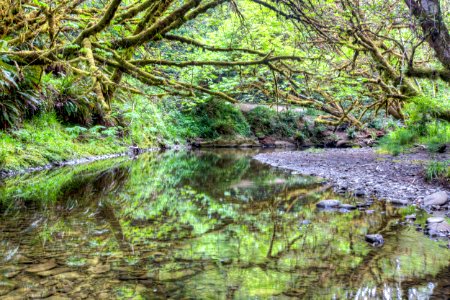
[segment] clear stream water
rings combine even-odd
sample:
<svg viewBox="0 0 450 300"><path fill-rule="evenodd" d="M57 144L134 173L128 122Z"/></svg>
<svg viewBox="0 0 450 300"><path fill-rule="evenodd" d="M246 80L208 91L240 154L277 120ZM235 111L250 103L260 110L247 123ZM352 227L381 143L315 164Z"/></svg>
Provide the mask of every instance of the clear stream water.
<svg viewBox="0 0 450 300"><path fill-rule="evenodd" d="M403 224L403 216L412 212L414 208L395 208L378 201L364 210L344 211L318 211L314 205L321 199L337 198L351 204L362 200L335 195L317 178L295 175L263 165L250 157L257 152L224 150L211 152L181 152L147 153L136 159L122 158L8 178L0 183L0 299L50 298L54 299L294 299L447 299L450 294L450 251L444 248L444 242L434 241L417 231L414 224ZM382 233L386 244L380 248L373 248L363 240L366 233ZM424 222L426 215L417 211L419 224Z"/></svg>

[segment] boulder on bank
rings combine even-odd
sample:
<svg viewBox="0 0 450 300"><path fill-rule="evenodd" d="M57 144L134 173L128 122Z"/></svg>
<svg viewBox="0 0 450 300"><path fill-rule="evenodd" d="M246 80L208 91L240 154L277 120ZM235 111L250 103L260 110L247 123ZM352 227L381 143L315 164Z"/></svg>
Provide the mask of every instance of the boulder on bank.
<svg viewBox="0 0 450 300"><path fill-rule="evenodd" d="M328 208L336 208L340 206L341 202L338 200L331 199L327 200L323 200L317 203L316 206L319 208L323 208L321 209Z"/></svg>
<svg viewBox="0 0 450 300"><path fill-rule="evenodd" d="M431 206L436 205L440 206L445 205L448 201L448 196L446 192L444 191L440 191L435 193L434 193L425 197L423 202L424 206Z"/></svg>
<svg viewBox="0 0 450 300"><path fill-rule="evenodd" d="M368 234L365 236L365 240L370 243L373 245L371 246L376 246L378 247L383 245L384 243L384 239L382 235L380 234Z"/></svg>

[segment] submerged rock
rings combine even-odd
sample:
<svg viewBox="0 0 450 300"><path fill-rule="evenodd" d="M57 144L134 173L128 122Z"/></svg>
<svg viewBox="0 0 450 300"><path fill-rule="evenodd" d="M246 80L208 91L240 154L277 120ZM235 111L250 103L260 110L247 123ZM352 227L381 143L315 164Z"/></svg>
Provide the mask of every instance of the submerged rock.
<svg viewBox="0 0 450 300"><path fill-rule="evenodd" d="M316 206L319 208L336 208L342 203L338 200L328 199L330 200L323 200L317 203Z"/></svg>
<svg viewBox="0 0 450 300"><path fill-rule="evenodd" d="M365 202L357 202L356 205L357 208L363 208L368 207L373 203Z"/></svg>
<svg viewBox="0 0 450 300"><path fill-rule="evenodd" d="M448 201L448 196L446 192L444 191L440 191L427 196L424 199L424 203L423 201L424 206L430 206L437 205L441 206L446 204Z"/></svg>
<svg viewBox="0 0 450 300"><path fill-rule="evenodd" d="M374 246L378 247L383 245L384 243L384 239L382 235L380 234L368 234L365 236L365 240L370 243Z"/></svg>
<svg viewBox="0 0 450 300"><path fill-rule="evenodd" d="M36 273L46 271L55 268L57 265L54 259L52 259L48 261L43 263L34 265L26 269L26 271L32 273Z"/></svg>
<svg viewBox="0 0 450 300"><path fill-rule="evenodd" d="M355 210L357 207L353 205L349 204L340 204L339 208L349 210Z"/></svg>

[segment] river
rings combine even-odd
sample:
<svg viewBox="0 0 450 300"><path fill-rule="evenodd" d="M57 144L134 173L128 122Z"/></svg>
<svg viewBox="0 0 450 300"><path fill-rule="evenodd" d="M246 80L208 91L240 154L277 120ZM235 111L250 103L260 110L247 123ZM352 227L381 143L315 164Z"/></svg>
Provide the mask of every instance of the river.
<svg viewBox="0 0 450 300"><path fill-rule="evenodd" d="M135 159L125 157L11 177L0 182L0 299L48 298L53 299L364 299L446 299L450 294L450 250L444 249L444 242L434 241L415 229L417 225L404 223L404 216L415 211L413 207L397 208L376 200L370 207L354 210L320 211L314 205L322 199L339 199L344 203L355 204L362 200L343 195L336 195L318 178L296 175L264 165L252 159L255 151L222 150L218 151L170 151L162 153L146 153ZM385 239L384 247L373 247L363 240L366 233L382 233ZM417 223L424 223L428 215L417 211Z"/></svg>

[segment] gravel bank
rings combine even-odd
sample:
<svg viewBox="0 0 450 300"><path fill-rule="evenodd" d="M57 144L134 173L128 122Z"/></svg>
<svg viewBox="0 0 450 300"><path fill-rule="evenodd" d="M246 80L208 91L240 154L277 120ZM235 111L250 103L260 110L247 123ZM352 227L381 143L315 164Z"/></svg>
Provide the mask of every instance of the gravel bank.
<svg viewBox="0 0 450 300"><path fill-rule="evenodd" d="M424 181L423 176L424 164L432 158L425 152L399 155L395 157L388 155L381 155L376 153L370 148L362 148L358 149L326 149L314 151L292 151L257 154L254 158L262 162L278 167L295 171L302 174L322 177L334 185L336 192L346 191L354 193L356 196L373 197L403 204L420 203L424 197L438 191L445 191L450 194L450 187L428 183ZM443 161L449 159L450 155L447 153L435 155L434 159Z"/></svg>

